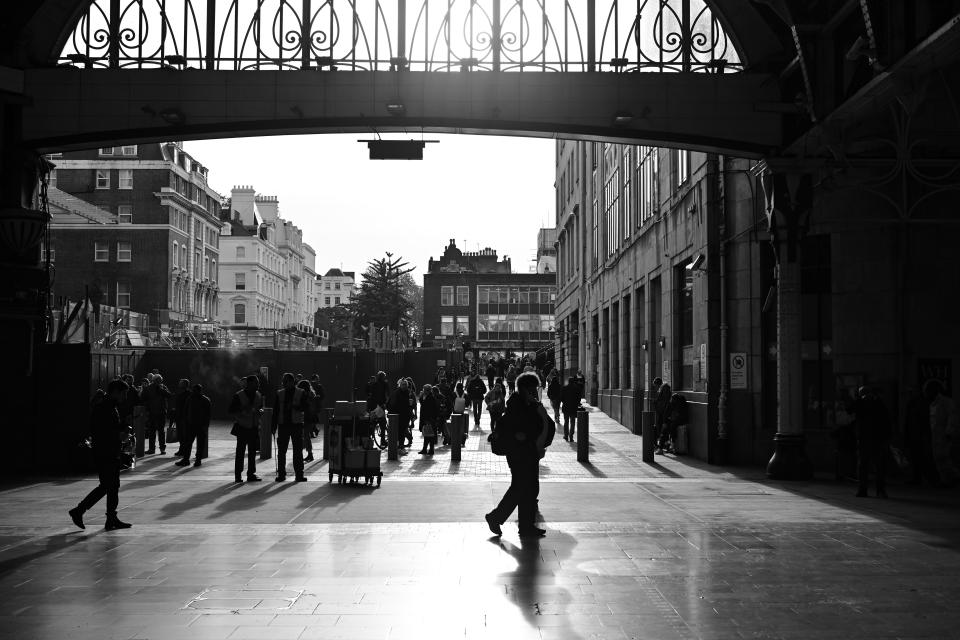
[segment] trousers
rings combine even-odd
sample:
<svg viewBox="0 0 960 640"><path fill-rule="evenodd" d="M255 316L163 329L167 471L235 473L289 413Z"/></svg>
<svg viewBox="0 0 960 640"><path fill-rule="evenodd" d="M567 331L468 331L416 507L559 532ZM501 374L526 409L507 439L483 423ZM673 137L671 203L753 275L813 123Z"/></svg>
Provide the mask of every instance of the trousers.
<svg viewBox="0 0 960 640"><path fill-rule="evenodd" d="M237 438L235 465L235 476L238 480L241 476L244 468L244 454L246 451L247 463L247 473L248 477L255 475L256 471L256 457L259 435L257 429L242 429Z"/></svg>
<svg viewBox="0 0 960 640"><path fill-rule="evenodd" d="M106 495L107 500L106 509L107 517L115 517L118 508L120 479L119 475L120 471L118 461L105 459L96 460L99 483L78 505L82 513L90 509Z"/></svg>
<svg viewBox="0 0 960 640"><path fill-rule="evenodd" d="M521 530L530 528L535 525L536 507L539 490L539 460L529 456L508 456L508 462L511 472L511 483L501 500L491 513L494 520L501 524L507 521L515 509L518 510L519 526Z"/></svg>
<svg viewBox="0 0 960 640"><path fill-rule="evenodd" d="M292 442L293 454L293 466L296 477L303 477L304 470L303 447L303 433L304 427L302 423L293 424L279 425L277 435L278 463L278 477L285 477L286 473L286 455L288 447Z"/></svg>

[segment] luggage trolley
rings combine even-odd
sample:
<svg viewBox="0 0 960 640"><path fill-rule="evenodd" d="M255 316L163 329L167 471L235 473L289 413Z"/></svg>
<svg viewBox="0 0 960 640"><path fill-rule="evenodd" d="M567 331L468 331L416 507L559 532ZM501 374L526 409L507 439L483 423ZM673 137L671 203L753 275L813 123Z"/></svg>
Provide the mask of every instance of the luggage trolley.
<svg viewBox="0 0 960 640"><path fill-rule="evenodd" d="M364 485L372 485L375 478L377 487L381 484L383 475L380 466L380 449L374 445L370 431L370 421L365 402L339 401L335 403L333 419L327 432L329 457L329 481L333 482L334 475L337 475L339 484L358 483L360 478L364 479Z"/></svg>

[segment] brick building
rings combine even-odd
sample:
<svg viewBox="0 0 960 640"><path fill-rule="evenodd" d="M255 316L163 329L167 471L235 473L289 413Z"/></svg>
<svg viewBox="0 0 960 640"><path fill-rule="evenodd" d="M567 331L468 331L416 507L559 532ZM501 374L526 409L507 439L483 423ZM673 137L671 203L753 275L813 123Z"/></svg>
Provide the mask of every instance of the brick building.
<svg viewBox="0 0 960 640"><path fill-rule="evenodd" d="M467 342L479 354L494 352L531 352L552 346L554 335L554 309L556 293L556 275L552 273L512 273L510 257L499 259L495 250L488 248L478 252L462 252L451 239L442 256L437 260L430 259L424 279L424 346L459 346Z"/></svg>
<svg viewBox="0 0 960 640"><path fill-rule="evenodd" d="M50 256L56 273L52 290L54 298L82 299L85 291L102 303L150 315L152 328L196 329L217 314L219 289L217 279L220 227L220 195L207 185L208 169L183 150L179 143L169 142L66 152L49 156L56 167L51 175L49 195L51 208L58 213L51 224Z"/></svg>

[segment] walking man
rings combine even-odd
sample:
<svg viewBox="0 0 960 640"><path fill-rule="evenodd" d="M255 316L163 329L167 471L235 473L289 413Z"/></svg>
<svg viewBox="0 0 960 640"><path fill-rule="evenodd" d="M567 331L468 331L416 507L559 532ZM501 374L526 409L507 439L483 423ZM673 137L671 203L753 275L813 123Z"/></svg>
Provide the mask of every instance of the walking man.
<svg viewBox="0 0 960 640"><path fill-rule="evenodd" d="M405 378L401 378L389 401L390 411L398 415L397 446L399 450L405 449L407 437L406 426L409 425L411 418L411 398L409 384Z"/></svg>
<svg viewBox="0 0 960 640"><path fill-rule="evenodd" d="M259 391L259 379L254 374L245 378L245 387L233 396L228 412L234 418L234 425L231 434L237 438L235 465L235 482L242 482L242 474L244 466L244 454L246 453L248 463L247 468L247 482L258 482L262 480L256 474L256 455L259 444L259 437L260 421L263 411L263 398Z"/></svg>
<svg viewBox="0 0 960 640"><path fill-rule="evenodd" d="M489 529L496 535L502 535L501 526L511 515L515 509L519 509L519 536L524 537L543 537L546 530L534 526L539 490L539 460L544 457L546 447L550 445L555 431L555 425L538 398L539 379L535 373L523 373L516 378L516 393L511 395L507 402L506 411L497 426L497 432L509 442L507 458L511 473L511 483L497 507L485 516Z"/></svg>
<svg viewBox="0 0 960 640"><path fill-rule="evenodd" d="M582 396L582 389L575 377L570 377L567 383L561 390L560 404L564 419L563 427L564 439L566 441L573 442L576 425L577 413L579 409Z"/></svg>
<svg viewBox="0 0 960 640"><path fill-rule="evenodd" d="M120 456L122 440L128 433L128 428L122 425L117 407L123 404L129 385L117 378L109 383L106 395L92 408L91 423L94 459L100 483L73 509L68 512L72 520L79 528L84 529L83 514L91 508L103 497L107 497L105 530L110 530L131 528L131 524L120 521L117 515L120 480Z"/></svg>
<svg viewBox="0 0 960 640"><path fill-rule="evenodd" d="M163 383L163 376L156 374L150 384L143 390L142 399L146 408L148 421L147 426L149 447L145 453L150 454L155 453L155 443L159 438L159 447L161 455L165 454L166 445L164 428L169 398L173 395Z"/></svg>
<svg viewBox="0 0 960 640"><path fill-rule="evenodd" d="M484 398L487 392L487 387L478 373L475 370L471 375L467 383L466 392L472 407L475 429L479 429L480 416L482 411Z"/></svg>
<svg viewBox="0 0 960 640"><path fill-rule="evenodd" d="M857 471L859 488L856 497L866 497L867 493L871 466L876 465L876 489L878 497L888 498L885 490L886 458L889 447L891 427L889 415L879 396L875 391L863 386L858 389L858 397L854 404L858 457Z"/></svg>
<svg viewBox="0 0 960 640"><path fill-rule="evenodd" d="M285 373L282 378L283 387L276 392L273 405L272 432L277 435L278 471L275 481L280 482L286 480L286 451L292 440L293 456L293 464L296 482L303 482L307 480L304 474L303 445L302 439L303 435L305 413L309 410L311 398L308 392L297 386L295 376L290 373Z"/></svg>

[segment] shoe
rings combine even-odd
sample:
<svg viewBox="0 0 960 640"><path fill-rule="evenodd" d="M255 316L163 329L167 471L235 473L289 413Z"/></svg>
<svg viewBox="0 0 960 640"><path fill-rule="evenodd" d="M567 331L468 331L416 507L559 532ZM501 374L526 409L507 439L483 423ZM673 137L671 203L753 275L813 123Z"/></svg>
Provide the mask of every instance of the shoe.
<svg viewBox="0 0 960 640"><path fill-rule="evenodd" d="M308 463L314 461L314 458L312 454L309 454L304 460L305 463Z"/></svg>
<svg viewBox="0 0 960 640"><path fill-rule="evenodd" d="M281 482L285 481L286 478L285 475L278 475L275 479L276 482Z"/></svg>
<svg viewBox="0 0 960 640"><path fill-rule="evenodd" d="M200 467L201 465L201 459L200 461L199 459L195 461L193 465L195 467Z"/></svg>
<svg viewBox="0 0 960 640"><path fill-rule="evenodd" d="M113 530L122 529L127 529L132 527L132 525L121 521L115 516L111 517L108 517L105 525L105 529L109 531Z"/></svg>
<svg viewBox="0 0 960 640"><path fill-rule="evenodd" d="M536 527L524 527L519 530L519 537L544 537L547 530Z"/></svg>
<svg viewBox="0 0 960 640"><path fill-rule="evenodd" d="M295 481L298 482L307 482L309 478L302 476L295 478Z"/></svg>
<svg viewBox="0 0 960 640"><path fill-rule="evenodd" d="M498 536L502 536L502 530L500 524L493 519L492 514L489 513L484 516L490 530L494 535Z"/></svg>
<svg viewBox="0 0 960 640"><path fill-rule="evenodd" d="M241 477L237 476L236 478L235 476L235 483L240 484L238 483L243 483L243 479Z"/></svg>
<svg viewBox="0 0 960 640"><path fill-rule="evenodd" d="M248 475L246 479L247 482L258 482L263 481L261 480L263 479L258 476L254 475Z"/></svg>
<svg viewBox="0 0 960 640"><path fill-rule="evenodd" d="M865 490L858 490L856 494L855 493L855 497L868 497L867 491Z"/></svg>
<svg viewBox="0 0 960 640"><path fill-rule="evenodd" d="M175 466L179 466L181 467L189 465L190 463L189 459L183 459L175 463Z"/></svg>
<svg viewBox="0 0 960 640"><path fill-rule="evenodd" d="M81 529L86 529L82 518L83 512L79 507L74 508L68 511L68 512L74 524Z"/></svg>
<svg viewBox="0 0 960 640"><path fill-rule="evenodd" d="M425 450L420 450L418 453L422 455L425 454L427 454L427 451Z"/></svg>

